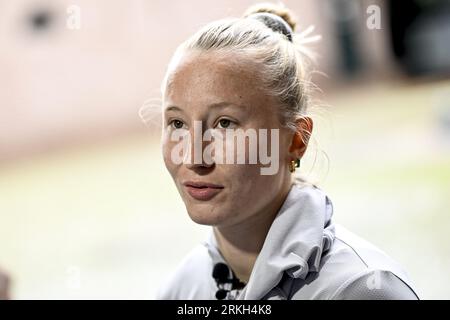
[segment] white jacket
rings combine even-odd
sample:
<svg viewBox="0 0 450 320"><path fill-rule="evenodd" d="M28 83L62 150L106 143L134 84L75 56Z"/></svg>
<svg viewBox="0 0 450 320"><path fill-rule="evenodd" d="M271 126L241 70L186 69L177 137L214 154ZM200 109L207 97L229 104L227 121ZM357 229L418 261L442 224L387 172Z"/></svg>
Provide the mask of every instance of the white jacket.
<svg viewBox="0 0 450 320"><path fill-rule="evenodd" d="M340 226L335 226L332 221L333 207L330 200L321 189L311 185L294 184L269 230L262 249L256 261L247 285L240 291L233 291L228 294L227 299L244 299L249 300L272 299L418 299L409 278L398 264L377 248ZM212 274L213 266L219 262L226 263L218 249L214 233L211 227L208 238L191 251L163 286L158 289L157 299L214 299L218 288Z"/></svg>

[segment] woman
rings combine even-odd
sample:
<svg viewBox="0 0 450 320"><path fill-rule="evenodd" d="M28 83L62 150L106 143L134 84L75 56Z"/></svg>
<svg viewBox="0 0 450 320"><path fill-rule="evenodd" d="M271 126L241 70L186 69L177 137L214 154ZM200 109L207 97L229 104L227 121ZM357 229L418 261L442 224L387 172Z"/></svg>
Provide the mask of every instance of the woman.
<svg viewBox="0 0 450 320"><path fill-rule="evenodd" d="M265 4L251 7L242 18L216 21L203 28L179 46L169 66L163 85L163 149L164 161L186 206L190 218L196 223L212 226L209 237L186 257L177 270L158 293L158 299L418 299L403 269L381 251L332 222L333 207L331 201L321 189L293 176L306 150L313 127L313 120L308 116L309 98L308 85L309 81L303 37L294 33L295 23L288 9ZM241 156L241 163L234 158Z"/></svg>

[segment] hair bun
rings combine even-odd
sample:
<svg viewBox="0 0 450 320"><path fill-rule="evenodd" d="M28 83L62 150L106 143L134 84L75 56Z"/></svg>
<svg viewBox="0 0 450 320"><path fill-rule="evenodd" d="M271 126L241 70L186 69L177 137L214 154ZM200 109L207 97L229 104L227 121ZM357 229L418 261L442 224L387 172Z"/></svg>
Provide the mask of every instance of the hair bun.
<svg viewBox="0 0 450 320"><path fill-rule="evenodd" d="M284 6L270 3L260 3L252 6L247 9L244 14L244 17L248 17L250 15L258 13L270 13L275 15L279 17L285 21L294 32L296 25L296 20L292 12Z"/></svg>

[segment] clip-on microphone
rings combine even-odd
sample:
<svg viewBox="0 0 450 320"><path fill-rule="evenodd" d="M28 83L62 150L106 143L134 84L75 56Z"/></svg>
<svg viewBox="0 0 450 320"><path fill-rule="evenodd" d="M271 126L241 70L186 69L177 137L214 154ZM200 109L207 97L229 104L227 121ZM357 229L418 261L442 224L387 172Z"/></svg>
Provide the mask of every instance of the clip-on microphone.
<svg viewBox="0 0 450 320"><path fill-rule="evenodd" d="M241 282L235 275L232 271L232 277L233 278L229 279L230 273L230 268L224 263L220 263L215 264L212 275L216 282L219 289L216 293L216 297L218 300L222 300L226 298L227 294L232 290L237 289L241 289L245 287L245 283ZM225 288L227 285L228 289ZM229 285L226 284L231 284L231 286Z"/></svg>

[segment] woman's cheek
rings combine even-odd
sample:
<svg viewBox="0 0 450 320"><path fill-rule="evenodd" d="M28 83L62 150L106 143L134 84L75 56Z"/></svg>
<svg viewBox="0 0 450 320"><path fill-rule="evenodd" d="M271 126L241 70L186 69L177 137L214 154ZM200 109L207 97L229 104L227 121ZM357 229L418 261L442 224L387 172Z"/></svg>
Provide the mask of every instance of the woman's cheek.
<svg viewBox="0 0 450 320"><path fill-rule="evenodd" d="M163 158L165 165L169 172L173 175L173 172L175 165L172 160L172 155L171 157L173 146L174 148L173 143L170 143L170 141L164 141L163 144L162 148Z"/></svg>

